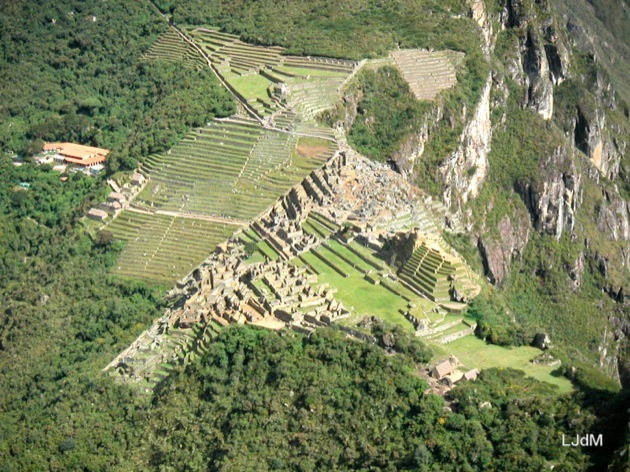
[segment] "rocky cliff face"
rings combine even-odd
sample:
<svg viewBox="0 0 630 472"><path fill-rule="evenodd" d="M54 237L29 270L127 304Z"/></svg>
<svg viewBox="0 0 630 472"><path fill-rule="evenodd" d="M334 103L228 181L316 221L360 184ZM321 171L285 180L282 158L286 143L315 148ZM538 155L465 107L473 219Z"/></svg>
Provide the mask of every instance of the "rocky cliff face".
<svg viewBox="0 0 630 472"><path fill-rule="evenodd" d="M536 183L524 183L517 189L528 208L531 214L534 228L539 231L552 235L559 239L565 231L574 232L576 213L581 203L581 183L582 177L576 168L573 155L565 146L559 146L553 154L543 158L539 166L538 175L542 178Z"/></svg>
<svg viewBox="0 0 630 472"><path fill-rule="evenodd" d="M499 223L497 229L498 235L496 236L485 234L480 235L478 239L478 247L481 254L485 272L488 279L492 284L500 284L509 273L512 262L516 258L520 257L529 240L531 228L530 222L527 214L518 213L513 215L505 215Z"/></svg>
<svg viewBox="0 0 630 472"><path fill-rule="evenodd" d="M456 152L445 159L439 168L444 188L443 200L447 206L457 213L461 213L462 205L477 196L482 185L488 174L488 154L490 150L492 135L492 128L490 116L490 95L493 77L489 76L484 87L480 100L472 117L465 126L460 139L460 144Z"/></svg>
<svg viewBox="0 0 630 472"><path fill-rule="evenodd" d="M510 29L514 31L517 42L516 55L507 58L508 74L511 79L526 87L527 94L523 99L524 105L535 109L546 121L553 117L553 87L563 82L568 75L569 61L568 49L563 40L557 33L558 29L551 14L547 1L528 2L524 0L503 0L502 5L503 9L499 16L499 21L503 29Z"/></svg>
<svg viewBox="0 0 630 472"><path fill-rule="evenodd" d="M603 198L596 206L594 217L597 229L605 240L612 242L614 247L618 247L618 252L607 252L601 244L593 244L599 260L598 270L608 280L607 290L613 298L617 298L621 302L629 295L630 285L630 203L619 196L617 192L606 190L602 190Z"/></svg>
<svg viewBox="0 0 630 472"><path fill-rule="evenodd" d="M413 175L414 166L423 155L425 147L435 126L443 117L443 108L437 103L431 110L425 118L422 124L419 128L415 129L413 134L405 141L397 152L392 156L392 160L396 165L399 171L404 174L409 176Z"/></svg>
<svg viewBox="0 0 630 472"><path fill-rule="evenodd" d="M485 56L489 58L491 53L494 48L496 38L493 32L492 20L488 14L484 0L469 0L468 2L470 9L469 15L479 25L482 36L482 48Z"/></svg>
<svg viewBox="0 0 630 472"><path fill-rule="evenodd" d="M596 208L597 216L596 222L598 228L602 233L607 235L612 239L616 241L630 241L630 203L619 197L617 193L604 190L604 199L600 205ZM630 253L630 249L626 248L625 253Z"/></svg>
<svg viewBox="0 0 630 472"><path fill-rule="evenodd" d="M595 166L609 179L615 180L619 174L622 157L627 147L627 142L611 136L610 129L603 104L600 100L599 106L591 110L577 106L574 122L574 143L576 147L589 157Z"/></svg>

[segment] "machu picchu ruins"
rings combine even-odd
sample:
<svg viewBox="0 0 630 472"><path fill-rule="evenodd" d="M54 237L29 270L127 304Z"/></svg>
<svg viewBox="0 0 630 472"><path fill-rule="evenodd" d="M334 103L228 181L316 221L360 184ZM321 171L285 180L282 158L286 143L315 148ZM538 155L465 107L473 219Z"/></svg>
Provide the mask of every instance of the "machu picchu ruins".
<svg viewBox="0 0 630 472"><path fill-rule="evenodd" d="M630 22L629 0L139 0L2 1L1 5L0 196L0 472L345 471L630 471Z"/></svg>
<svg viewBox="0 0 630 472"><path fill-rule="evenodd" d="M318 279L333 276L359 284L364 289L381 292L400 300L399 321L412 325L417 335L441 344L472 333L475 327L461 318L466 300L475 296L478 289L474 277L461 258L441 240L440 233L446 226L446 210L385 165L374 163L348 148L337 152L321 167L314 170L299 184L290 189L266 211L219 246L209 258L177 284L171 295L173 306L131 349L124 352L110 365L125 378L145 383L157 378L151 368L162 369L165 348L170 362L182 362L196 354L200 340L212 335L208 331L199 339L200 327L211 325L215 330L227 325L248 323L273 329L287 327L307 334L319 326L344 325L362 314L346 302L352 295L344 285L327 282ZM402 235L414 240L414 250L399 270L385 262L378 254L389 240ZM173 349L169 332L183 340L179 349ZM427 289L427 280L434 284ZM137 361L142 365L132 369Z"/></svg>
<svg viewBox="0 0 630 472"><path fill-rule="evenodd" d="M211 28L172 28L146 54L145 61L155 57L182 57L190 67L209 66L240 102L238 115L216 120L192 131L171 150L150 156L135 175L142 183L121 214L103 227L127 243L116 268L119 274L165 282L179 280L169 295L170 307L160 319L107 367L120 377L150 389L174 364L184 363L200 354L217 331L231 324L252 324L273 329L289 328L307 334L321 326L335 326L352 336L369 337L356 324L371 311L370 300L383 307L374 313L400 325L431 342L444 344L474 332L475 324L462 318L467 302L479 292L478 280L466 263L441 237L442 231L461 232L460 221L441 204L388 166L368 160L349 146L342 131L323 126L315 117L339 102L343 88L362 66L376 67L384 60L358 61L284 55L282 48L250 45L233 36ZM453 86L459 54L396 50L385 62L397 65L419 98L431 99L443 88ZM435 78L430 90L413 78L420 68ZM202 261L204 247L211 255ZM174 260L172 248L177 247L178 258Z"/></svg>

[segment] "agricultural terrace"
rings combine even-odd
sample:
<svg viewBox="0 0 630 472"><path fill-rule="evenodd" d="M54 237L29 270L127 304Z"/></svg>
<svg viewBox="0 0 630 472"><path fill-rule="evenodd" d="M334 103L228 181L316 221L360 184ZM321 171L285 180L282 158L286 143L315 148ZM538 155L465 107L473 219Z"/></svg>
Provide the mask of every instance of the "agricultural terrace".
<svg viewBox="0 0 630 472"><path fill-rule="evenodd" d="M464 53L452 51L444 51L432 52L413 49L415 50L399 50L391 53L396 66L400 71L403 77L409 84L412 91L418 100L432 100L443 90L453 87L457 83L456 72L457 66L463 61Z"/></svg>
<svg viewBox="0 0 630 472"><path fill-rule="evenodd" d="M144 163L142 171L150 181L134 203L148 209L215 216L240 221L251 220L273 203L276 199L333 155L336 149L333 142L321 139L315 152L305 157L295 150L300 138L292 134L263 129L252 119L234 118L210 123L207 127L196 129L168 152L150 156Z"/></svg>
<svg viewBox="0 0 630 472"><path fill-rule="evenodd" d="M171 61L183 61L186 67L194 68L199 70L208 66L197 50L181 38L180 35L170 28L167 32L163 33L144 55L142 59L149 60L161 59Z"/></svg>
<svg viewBox="0 0 630 472"><path fill-rule="evenodd" d="M398 324L410 332L415 331L411 319L404 314L409 312L412 317L426 320L429 330L426 334L427 341L440 344L448 342L451 335L467 336L471 332L462 317L450 314L433 302L409 290L398 282L382 261L366 248L354 242L346 245L334 240L330 240L316 249L310 251L294 261L298 265L305 265L308 270L317 274L319 283L326 283L338 289L335 298L343 302L345 307L351 310L356 316L340 322L354 324L358 318L368 314L377 316L389 322Z"/></svg>
<svg viewBox="0 0 630 472"><path fill-rule="evenodd" d="M149 156L141 169L149 182L132 203L135 208L148 214L126 211L105 228L127 243L119 259L117 271L123 275L164 283L171 283L189 272L214 250L216 244L225 239L246 222L253 219L267 208L279 197L334 154L337 146L329 139L301 136L263 129L255 120L241 118L214 121L205 127L194 130L168 152Z"/></svg>
<svg viewBox="0 0 630 472"><path fill-rule="evenodd" d="M291 261L296 265L305 267L309 272L317 275L319 284L324 283L337 288L336 298L355 314L353 318L343 321L352 324L364 314L373 314L387 321L398 324L407 330L414 331L417 324L422 323L428 327L424 334L428 341L441 344L471 333L470 324L460 316L448 312L461 313L464 305L455 303L440 305L400 283L399 279L393 274L385 262L370 249L356 242L344 243L333 236L340 229L333 223L317 213L312 212L302 225L303 231L316 237L322 241L321 245Z"/></svg>
<svg viewBox="0 0 630 472"><path fill-rule="evenodd" d="M310 119L322 111L332 107L339 97L340 87L357 66L356 62L336 59L290 56L283 55L283 48L257 46L242 42L235 36L208 28L184 28L185 32L207 55L218 72L245 102L254 109L259 116L269 116L286 108L293 109L304 119Z"/></svg>
<svg viewBox="0 0 630 472"><path fill-rule="evenodd" d="M401 270L400 276L412 290L425 296L434 301L446 303L451 299L449 289L452 279L454 279L456 289L467 294L473 287L473 283L469 278L464 265L461 261L450 258L436 245L432 245L427 241L422 241Z"/></svg>
<svg viewBox="0 0 630 472"><path fill-rule="evenodd" d="M196 219L156 214L145 214L126 210L104 229L112 232L116 238L125 241L125 246L119 257L115 271L119 275L170 285L196 267L220 242L224 240L236 230L237 226Z"/></svg>

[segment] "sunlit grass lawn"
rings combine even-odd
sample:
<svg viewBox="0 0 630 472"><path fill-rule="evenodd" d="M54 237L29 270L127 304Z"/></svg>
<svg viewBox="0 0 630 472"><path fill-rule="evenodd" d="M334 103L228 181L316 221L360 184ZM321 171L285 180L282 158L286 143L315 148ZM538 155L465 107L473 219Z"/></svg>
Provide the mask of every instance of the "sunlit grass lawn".
<svg viewBox="0 0 630 472"><path fill-rule="evenodd" d="M225 75L226 80L242 95L247 99L258 98L268 100L269 96L267 90L271 83L269 80L258 74L254 74L245 76L239 76L235 74L227 73Z"/></svg>
<svg viewBox="0 0 630 472"><path fill-rule="evenodd" d="M327 283L338 290L334 297L342 302L346 308L353 308L358 315L371 314L388 322L398 324L411 332L413 328L410 322L405 319L398 309L407 310L407 302L380 285L374 285L364 279L360 272L351 268L342 260L335 258L333 262L349 275L346 279L311 253L305 253L304 259L319 272L318 283ZM456 356L466 368L511 368L523 370L528 376L558 386L558 394L572 391L571 383L567 378L551 375L556 368L542 365L537 365L529 362L542 352L538 349L527 346L515 348L506 348L488 344L473 335L469 335L444 345L436 345L432 343L436 359L452 354ZM336 242L332 242L334 249L341 251L354 262L356 258ZM460 317L453 315L447 315L442 323L447 323ZM421 304L426 300L416 297L411 300L417 304ZM462 329L460 325L449 330L456 331ZM295 260L296 265L303 265L299 260ZM448 334L448 330L443 334Z"/></svg>
<svg viewBox="0 0 630 472"><path fill-rule="evenodd" d="M414 330L411 323L404 318L398 309L406 309L408 303L382 286L374 285L367 281L359 271L350 268L342 261L336 258L335 263L350 274L347 278L343 277L311 253L307 253L303 257L319 272L318 283L327 283L339 290L334 297L341 301L347 309L353 308L359 314L368 314L377 316L388 322L398 324L410 331Z"/></svg>
<svg viewBox="0 0 630 472"><path fill-rule="evenodd" d="M451 354L457 357L466 368L511 368L523 370L528 376L558 386L560 394L572 391L572 383L564 377L557 377L550 373L558 367L533 364L529 361L542 352L534 347L524 346L513 348L506 348L489 344L474 336L468 336L436 348L436 360L444 355Z"/></svg>

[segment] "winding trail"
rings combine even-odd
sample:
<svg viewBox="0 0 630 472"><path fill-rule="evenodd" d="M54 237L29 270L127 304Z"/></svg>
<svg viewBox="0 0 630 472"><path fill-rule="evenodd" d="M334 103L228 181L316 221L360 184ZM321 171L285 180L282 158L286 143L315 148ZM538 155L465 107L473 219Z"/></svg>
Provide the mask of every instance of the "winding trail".
<svg viewBox="0 0 630 472"><path fill-rule="evenodd" d="M152 212L147 210L141 209L131 205L125 209L131 212L148 215L162 215L182 218L202 220L217 223L243 227L247 226L249 222L245 220L218 217L189 212L182 212L158 210Z"/></svg>

